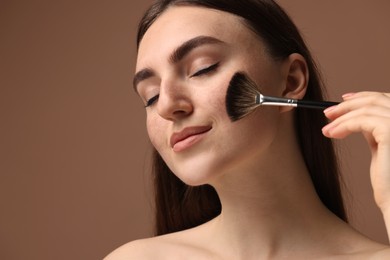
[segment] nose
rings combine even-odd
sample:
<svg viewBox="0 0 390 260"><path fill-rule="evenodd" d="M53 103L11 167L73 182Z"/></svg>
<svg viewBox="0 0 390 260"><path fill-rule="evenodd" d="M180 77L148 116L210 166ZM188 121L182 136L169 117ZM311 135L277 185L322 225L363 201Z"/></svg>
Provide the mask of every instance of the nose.
<svg viewBox="0 0 390 260"><path fill-rule="evenodd" d="M191 100L191 96L188 89L181 85L181 86L171 82L172 83L165 83L161 85L158 102L157 103L157 111L159 115L163 118L167 120L174 121L181 119L189 115L193 112L193 104Z"/></svg>

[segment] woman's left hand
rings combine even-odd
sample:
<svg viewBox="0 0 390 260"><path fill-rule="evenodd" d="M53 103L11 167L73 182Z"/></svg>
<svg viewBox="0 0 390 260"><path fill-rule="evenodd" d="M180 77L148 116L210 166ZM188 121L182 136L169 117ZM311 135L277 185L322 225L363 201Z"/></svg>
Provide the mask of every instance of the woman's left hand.
<svg viewBox="0 0 390 260"><path fill-rule="evenodd" d="M390 230L390 93L367 92L351 93L343 95L344 101L338 105L327 109L324 112L327 118L333 121L325 126L322 131L325 136L332 138L344 138L352 133L361 132L367 141L372 153L370 171L371 181L374 193L374 197L377 204L386 218L386 213L388 220L385 219L388 230Z"/></svg>

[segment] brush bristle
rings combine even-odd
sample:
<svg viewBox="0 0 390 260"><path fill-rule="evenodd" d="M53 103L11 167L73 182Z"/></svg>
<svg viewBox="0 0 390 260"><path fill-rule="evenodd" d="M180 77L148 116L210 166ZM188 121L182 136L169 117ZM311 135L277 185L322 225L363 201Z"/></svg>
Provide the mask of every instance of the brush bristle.
<svg viewBox="0 0 390 260"><path fill-rule="evenodd" d="M253 111L259 105L256 102L256 97L259 93L256 87L256 84L251 80L245 74L241 72L235 73L230 82L227 90L226 101L226 107L228 115L231 121L236 121L244 117Z"/></svg>

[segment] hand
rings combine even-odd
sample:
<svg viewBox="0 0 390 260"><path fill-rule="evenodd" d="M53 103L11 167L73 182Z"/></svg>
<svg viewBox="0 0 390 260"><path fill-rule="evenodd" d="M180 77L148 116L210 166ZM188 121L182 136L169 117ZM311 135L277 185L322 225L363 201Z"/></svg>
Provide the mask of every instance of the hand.
<svg viewBox="0 0 390 260"><path fill-rule="evenodd" d="M367 141L372 154L370 169L370 174L375 200L384 215L388 232L390 231L390 93L364 92L343 95L344 102L324 110L325 116L333 121L325 126L322 131L325 136L332 138L344 138L352 133L361 132Z"/></svg>

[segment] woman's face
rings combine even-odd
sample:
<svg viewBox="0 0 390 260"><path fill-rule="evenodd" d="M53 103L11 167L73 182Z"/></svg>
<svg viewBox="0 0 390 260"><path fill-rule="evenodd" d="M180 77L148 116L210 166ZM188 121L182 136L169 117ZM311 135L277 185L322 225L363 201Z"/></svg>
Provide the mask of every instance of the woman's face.
<svg viewBox="0 0 390 260"><path fill-rule="evenodd" d="M136 89L146 106L147 122L147 130L152 143L172 171L188 185L211 184L225 174L231 174L248 169L262 161L266 161L277 131L280 112L275 108L262 108L235 123L230 121L225 108L225 95L230 80L236 71L245 71L262 88L262 92L271 95L280 95L283 88L283 79L280 75L280 64L272 60L265 52L264 46L260 39L241 22L239 18L230 14L210 9L195 7L171 7L158 18L147 31L140 44L137 60L135 82Z"/></svg>

